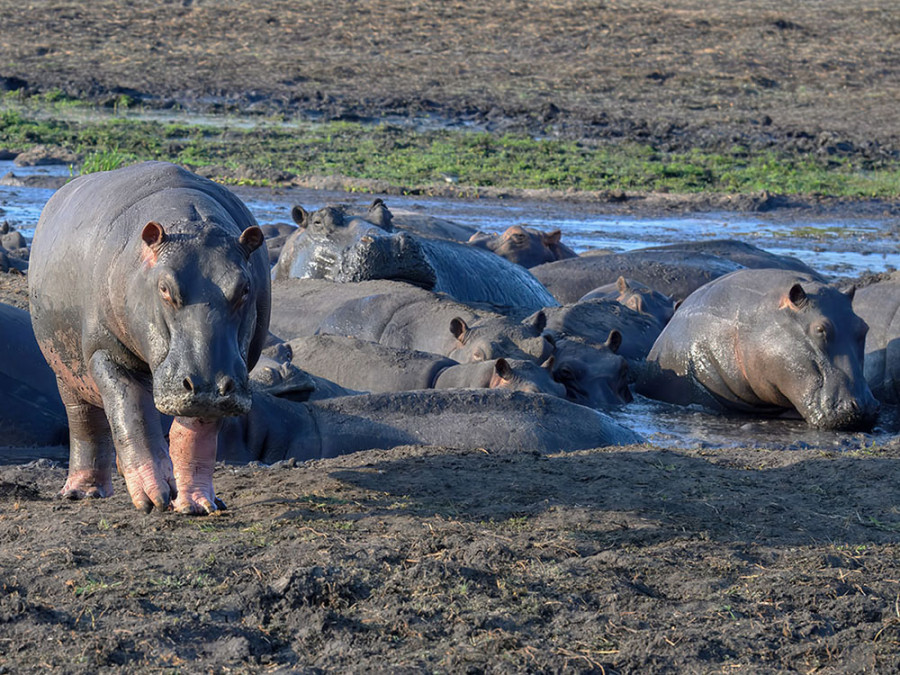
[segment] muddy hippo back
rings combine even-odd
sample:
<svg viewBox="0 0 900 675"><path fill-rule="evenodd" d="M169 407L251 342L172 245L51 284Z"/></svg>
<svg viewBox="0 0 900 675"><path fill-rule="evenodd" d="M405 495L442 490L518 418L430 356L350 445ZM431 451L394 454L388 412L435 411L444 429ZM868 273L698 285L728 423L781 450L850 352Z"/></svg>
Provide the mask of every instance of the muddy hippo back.
<svg viewBox="0 0 900 675"><path fill-rule="evenodd" d="M112 445L135 506L166 508L174 483L178 483L179 510L215 510L210 465L198 470L195 452L214 453L217 425L222 416L245 413L250 407L248 372L258 358L267 334L270 299L268 264L261 231L244 205L225 188L168 163L148 162L119 170L80 177L57 191L43 211L34 236L29 284L32 320L38 344L60 382L60 391L69 415L71 446L69 478L63 492L71 498L111 494ZM170 461L159 424L159 411L175 416ZM193 483L190 476L203 476L204 486Z"/></svg>

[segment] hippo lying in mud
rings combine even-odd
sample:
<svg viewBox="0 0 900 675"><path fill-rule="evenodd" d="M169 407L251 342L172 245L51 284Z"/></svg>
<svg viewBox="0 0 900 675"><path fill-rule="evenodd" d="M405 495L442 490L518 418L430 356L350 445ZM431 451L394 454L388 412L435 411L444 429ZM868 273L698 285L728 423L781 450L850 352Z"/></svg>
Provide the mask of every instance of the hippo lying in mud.
<svg viewBox="0 0 900 675"><path fill-rule="evenodd" d="M528 311L557 304L552 296L527 270L485 251L451 241L421 237L406 232L394 233L385 207L376 208L371 220L349 216L339 207L329 206L310 214L296 206L291 214L300 227L285 245L273 273L276 281L287 279L322 279L338 282L355 282L380 279L402 281L445 294L462 302L484 303Z"/></svg>
<svg viewBox="0 0 900 675"><path fill-rule="evenodd" d="M482 362L461 364L449 358L429 353L386 346L350 337L331 335L296 338L287 343L292 354L292 364L305 372L329 380L349 389L374 393L426 389L467 388L497 388L565 396L565 387L552 379L553 357L542 365L529 361L502 358Z"/></svg>
<svg viewBox="0 0 900 675"><path fill-rule="evenodd" d="M427 444L469 449L488 449L493 452L532 452L551 453L643 442L639 435L621 426L606 414L552 396L495 389L450 389L350 396L308 403L298 403L262 394L255 394L252 408L246 416L225 419L219 438L219 460L236 462L259 461L270 463L286 459L309 460L336 456L369 449L388 448L406 444Z"/></svg>
<svg viewBox="0 0 900 675"><path fill-rule="evenodd" d="M812 426L828 429L868 428L873 424L879 408L863 376L863 353L867 326L853 311L850 297L806 274L782 270L740 270L714 281L692 294L681 306L651 349L645 370L639 375L636 390L646 396L680 404L697 403L720 409L773 414L796 411Z"/></svg>
<svg viewBox="0 0 900 675"><path fill-rule="evenodd" d="M662 327L666 325L674 313L676 305L672 298L649 287L639 282L621 276L613 283L607 284L594 289L578 300L580 302L591 300L613 300L640 314L645 314L655 319Z"/></svg>
<svg viewBox="0 0 900 675"><path fill-rule="evenodd" d="M535 277L542 282L560 303L572 303L599 286L615 282L620 276L637 281L672 298L676 302L683 300L696 289L714 279L744 267L788 269L815 275L812 270L796 259L772 254L749 244L733 240L714 240L700 243L686 243L638 249L617 254L590 253L571 259L539 266L531 270Z"/></svg>
<svg viewBox="0 0 900 675"><path fill-rule="evenodd" d="M350 336L388 346L423 351L449 357L461 363L502 357L544 361L551 355L552 347L542 336L544 326L538 312L532 322L520 322L489 310L477 309L407 284L386 280L339 284L317 280L286 280L273 283L272 332L283 340L323 333Z"/></svg>
<svg viewBox="0 0 900 675"><path fill-rule="evenodd" d="M548 233L529 227L516 225L510 227L501 234L477 233L467 241L470 245L491 251L512 262L529 269L538 265L564 259L577 257L577 253L561 242L561 232L558 228Z"/></svg>
<svg viewBox="0 0 900 675"><path fill-rule="evenodd" d="M267 336L270 296L269 267L262 232L245 206L225 188L168 163L149 162L110 172L81 176L57 191L44 208L33 239L29 285L33 327L40 348L58 378L60 394L66 406L70 433L70 467L64 497L109 496L114 459L123 475L133 503L141 510L166 509L173 498L177 511L199 513L217 509L212 480L217 435L223 416L246 414L252 404L247 371L254 366ZM168 451L160 422L160 412L174 416Z"/></svg>
<svg viewBox="0 0 900 675"><path fill-rule="evenodd" d="M856 290L853 300L853 309L870 327L866 338L864 371L866 379L875 397L881 402L893 404L900 404L900 272L893 272L890 277Z"/></svg>
<svg viewBox="0 0 900 675"><path fill-rule="evenodd" d="M46 364L35 339L28 312L0 302L0 445L21 446L52 445L64 444L68 435L66 414L60 398L54 374Z"/></svg>

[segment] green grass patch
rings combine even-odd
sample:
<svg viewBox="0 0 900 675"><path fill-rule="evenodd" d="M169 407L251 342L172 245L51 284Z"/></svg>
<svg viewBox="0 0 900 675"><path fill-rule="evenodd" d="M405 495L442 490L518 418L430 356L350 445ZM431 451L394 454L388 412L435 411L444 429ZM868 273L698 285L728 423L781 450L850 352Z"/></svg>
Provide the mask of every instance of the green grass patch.
<svg viewBox="0 0 900 675"><path fill-rule="evenodd" d="M600 190L753 193L765 190L780 194L825 194L844 197L900 197L900 162L889 158L862 166L850 159L821 158L776 152L752 153L738 145L723 153L702 152L664 153L648 145L625 143L612 146L583 143L576 140L536 139L522 135L449 130L418 131L390 124L370 125L343 122L319 124L265 120L249 126L223 116L221 125L159 122L99 113L88 121L68 117L60 106L77 104L52 99L41 113L33 106L12 105L8 97L0 100L0 148L25 150L37 144L60 145L80 153L85 159L78 173L110 169L146 159L168 160L193 167L220 166L242 176L241 182L278 182L286 177L342 175L351 178L385 181L401 191L442 184L445 174L454 176L460 186L507 188L543 188L591 191ZM130 102L123 101L121 109L129 108Z"/></svg>

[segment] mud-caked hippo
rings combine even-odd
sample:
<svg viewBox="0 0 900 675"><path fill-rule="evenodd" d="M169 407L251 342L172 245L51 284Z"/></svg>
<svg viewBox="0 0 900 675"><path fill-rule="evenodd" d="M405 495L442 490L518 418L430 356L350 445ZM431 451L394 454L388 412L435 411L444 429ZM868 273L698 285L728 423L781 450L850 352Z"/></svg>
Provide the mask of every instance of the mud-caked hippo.
<svg viewBox="0 0 900 675"><path fill-rule="evenodd" d="M856 290L853 300L853 309L870 327L866 338L864 370L866 379L876 398L883 403L900 404L900 272L893 272L889 277Z"/></svg>
<svg viewBox="0 0 900 675"><path fill-rule="evenodd" d="M291 212L300 229L289 238L274 269L274 279L323 279L342 283L381 279L402 281L444 294L463 302L488 303L498 306L530 311L557 304L550 293L525 269L488 252L452 241L423 237L407 232L393 232L390 218L384 215L385 207L377 208L373 205L375 213L371 220L347 215L341 207L331 206L309 213L297 206Z"/></svg>
<svg viewBox="0 0 900 675"><path fill-rule="evenodd" d="M420 351L391 347L351 337L331 335L317 335L292 339L288 344L292 354L291 364L306 372L329 380L349 389L374 393L426 389L467 388L497 388L565 396L565 387L552 379L553 358L540 365L533 361L500 358L481 362L461 364L447 357Z"/></svg>
<svg viewBox="0 0 900 675"><path fill-rule="evenodd" d="M70 433L70 468L62 494L71 498L112 494L111 475L114 459L123 475L133 503L141 510L166 509L172 499L178 511L202 513L218 508L212 480L218 429L224 416L246 414L252 404L247 371L255 364L267 336L270 298L269 267L262 232L245 206L227 189L170 164L152 162L80 177L61 188L46 204L35 232L29 281L32 321L39 346L58 379L60 393L67 410ZM160 422L160 413L174 416L168 449Z"/></svg>
<svg viewBox="0 0 900 675"><path fill-rule="evenodd" d="M471 245L491 251L512 262L527 268L559 260L576 257L578 254L561 241L561 233L559 229L547 232L520 225L515 225L508 228L501 235L479 232L473 235L467 242Z"/></svg>
<svg viewBox="0 0 900 675"><path fill-rule="evenodd" d="M782 270L740 270L709 283L687 298L658 338L649 355L647 366L637 379L636 391L650 397L681 404L698 403L720 409L773 414L796 411L812 426L829 429L868 428L874 421L879 408L863 375L863 355L867 326L853 311L850 297L806 274Z"/></svg>

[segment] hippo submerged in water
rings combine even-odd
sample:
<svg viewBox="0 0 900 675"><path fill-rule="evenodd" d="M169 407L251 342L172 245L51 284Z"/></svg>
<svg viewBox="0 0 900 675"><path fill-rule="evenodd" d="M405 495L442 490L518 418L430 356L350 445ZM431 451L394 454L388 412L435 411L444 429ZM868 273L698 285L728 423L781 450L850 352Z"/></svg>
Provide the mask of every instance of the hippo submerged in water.
<svg viewBox="0 0 900 675"><path fill-rule="evenodd" d="M29 283L32 320L38 344L58 378L60 393L67 410L70 434L70 467L63 494L73 498L110 495L114 460L124 476L132 501L140 510L165 509L178 491L173 507L182 512L210 512L218 507L212 483L217 433L223 416L246 414L252 404L247 372L256 362L268 333L270 293L269 267L262 233L246 207L229 190L168 163L149 162L110 172L82 176L62 187L46 204L34 235ZM160 412L175 416L168 450L160 422Z"/></svg>
<svg viewBox="0 0 900 675"><path fill-rule="evenodd" d="M863 376L863 350L868 327L853 311L848 296L806 274L778 269L741 270L713 281L694 293L681 306L652 347L645 370L638 379L636 391L650 397L676 403L699 403L721 409L776 414L795 410L812 426L828 429L867 428L873 424L879 408Z"/></svg>

